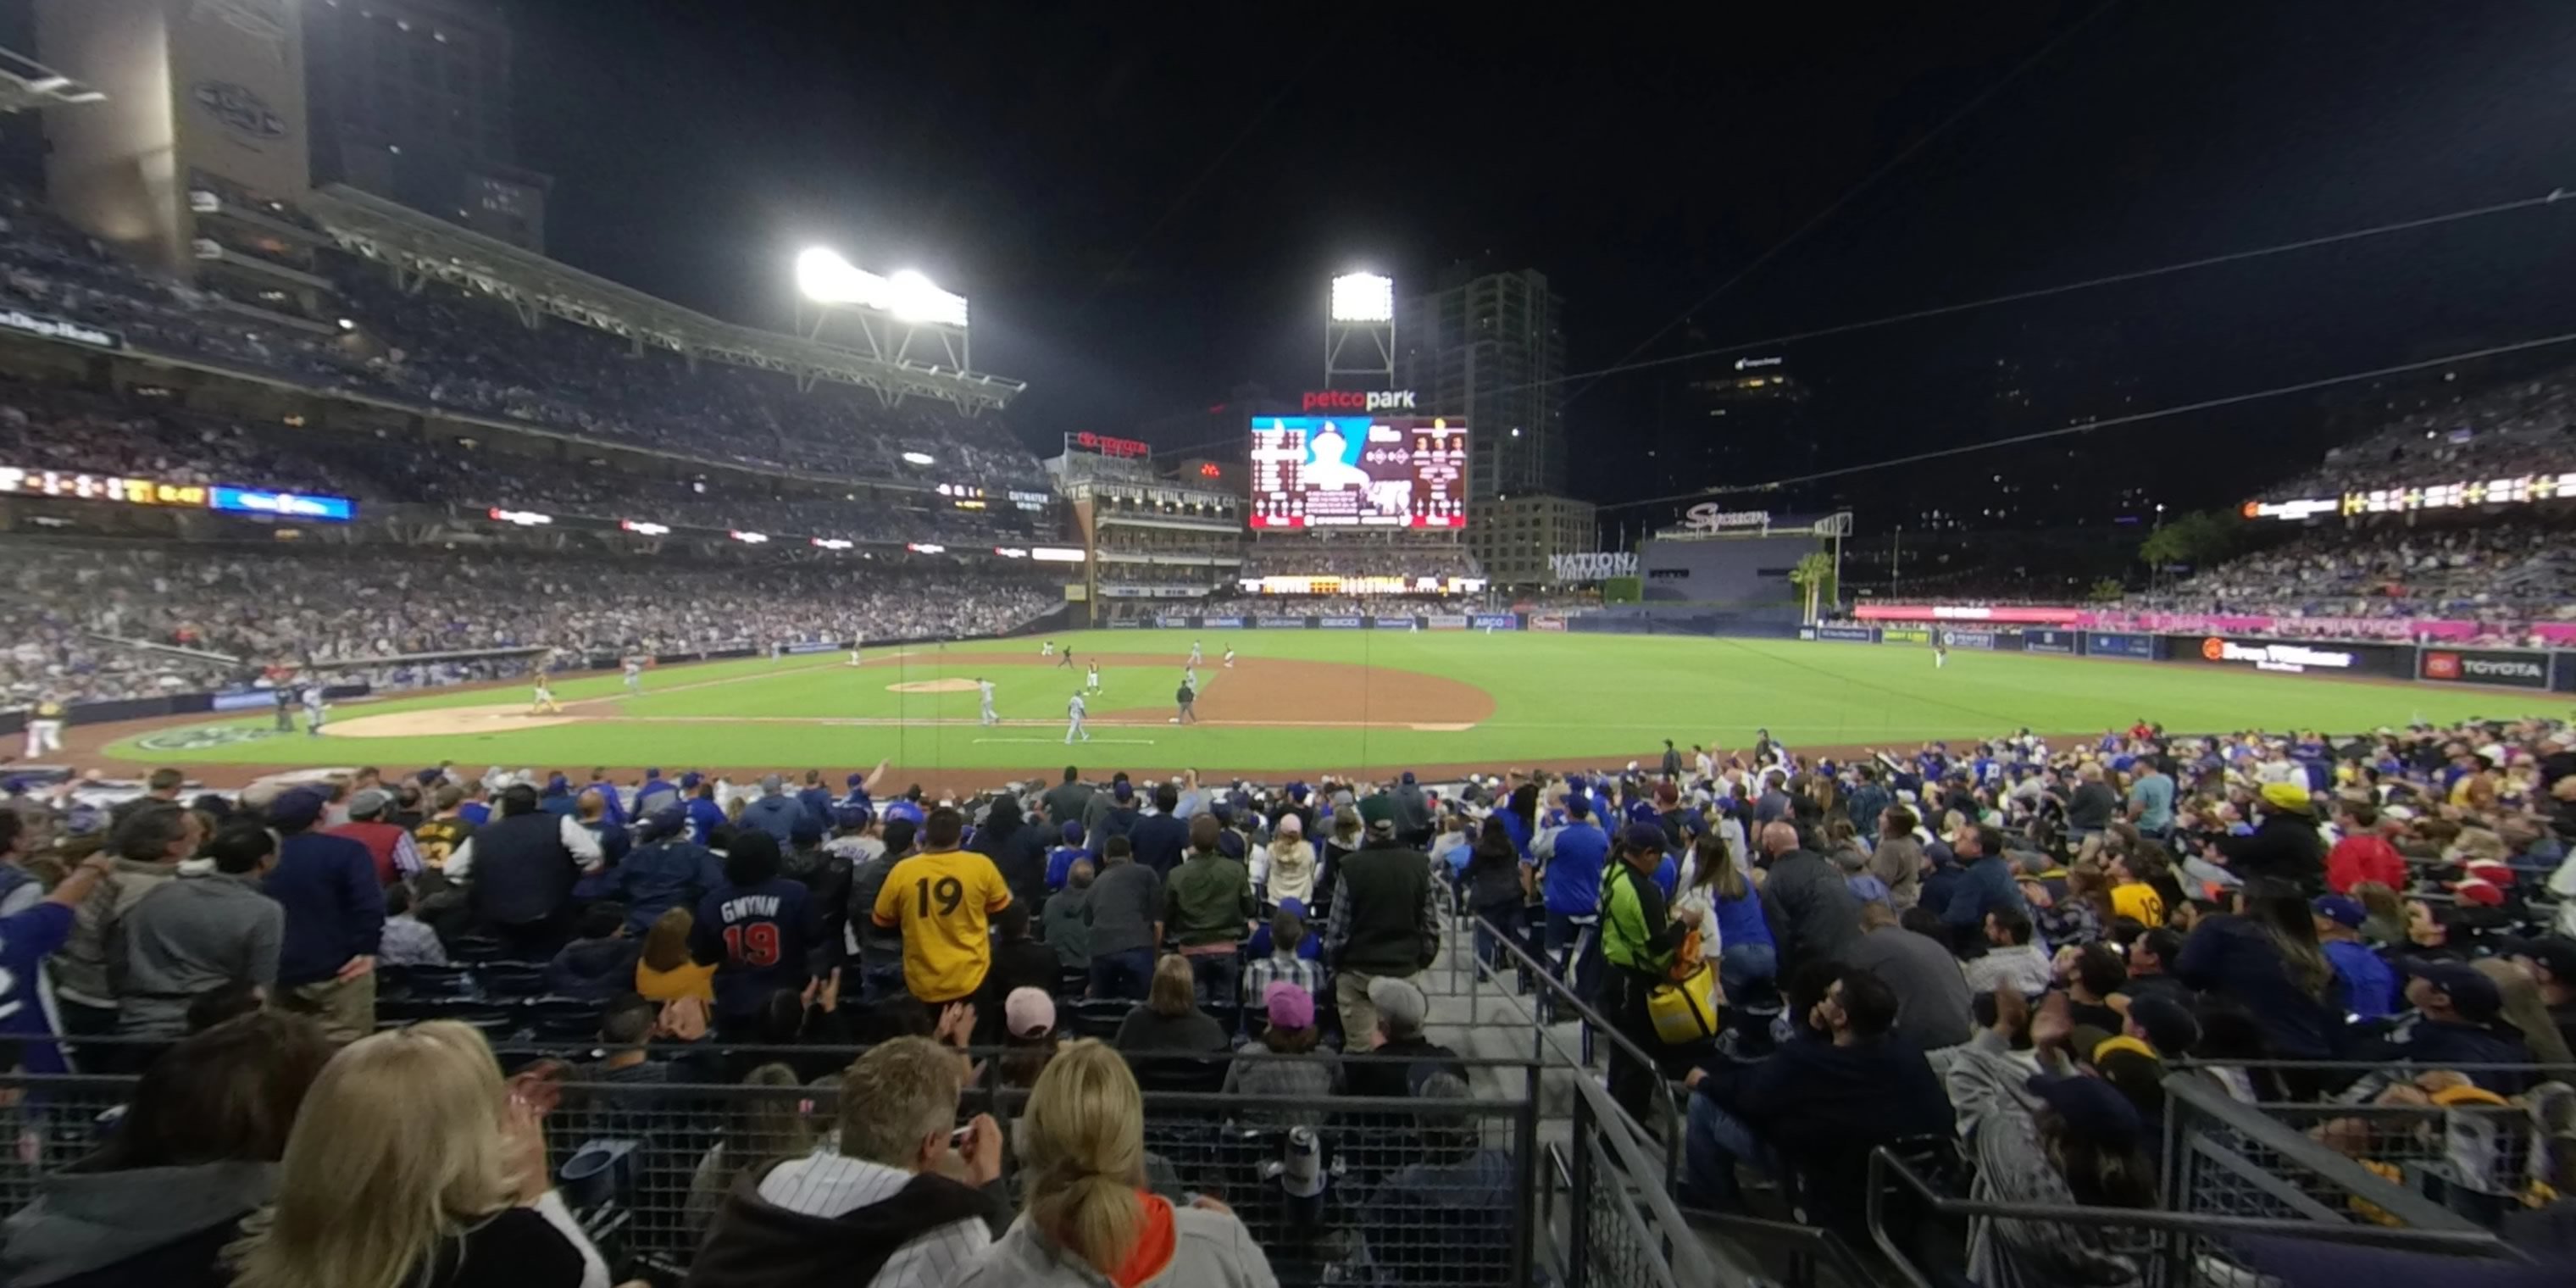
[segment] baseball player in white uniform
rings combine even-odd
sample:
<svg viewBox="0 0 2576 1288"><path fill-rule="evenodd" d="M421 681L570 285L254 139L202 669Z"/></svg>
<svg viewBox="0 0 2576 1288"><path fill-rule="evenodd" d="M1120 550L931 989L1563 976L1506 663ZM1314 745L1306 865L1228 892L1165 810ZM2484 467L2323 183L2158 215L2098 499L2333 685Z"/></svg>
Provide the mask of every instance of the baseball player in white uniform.
<svg viewBox="0 0 2576 1288"><path fill-rule="evenodd" d="M1083 696L1080 692L1075 692L1070 699L1068 708L1069 726L1064 740L1068 745L1075 741L1077 735L1084 741L1090 741L1090 736L1084 728L1086 706Z"/></svg>
<svg viewBox="0 0 2576 1288"><path fill-rule="evenodd" d="M1203 662L1203 653L1201 643L1194 639L1191 646L1186 666L1194 667Z"/></svg>
<svg viewBox="0 0 2576 1288"><path fill-rule="evenodd" d="M58 699L48 696L39 700L30 710L25 729L25 756L30 759L52 752L58 752L62 749L61 735L66 715L65 707Z"/></svg>
<svg viewBox="0 0 2576 1288"><path fill-rule="evenodd" d="M1041 658L1054 657L1055 646L1053 640L1042 641Z"/></svg>
<svg viewBox="0 0 2576 1288"><path fill-rule="evenodd" d="M623 675L625 688L631 694L641 694L643 663L641 657L629 657L623 660Z"/></svg>
<svg viewBox="0 0 2576 1288"><path fill-rule="evenodd" d="M318 681L305 684L300 697L306 713L308 736L318 736L326 722L326 708L323 687Z"/></svg>
<svg viewBox="0 0 2576 1288"><path fill-rule="evenodd" d="M1191 665L1185 667L1184 680L1194 691L1198 686L1198 679L1195 673L1195 662Z"/></svg>
<svg viewBox="0 0 2576 1288"><path fill-rule="evenodd" d="M1227 669L1232 669L1235 664L1235 651L1230 645L1224 649L1222 656L1222 666Z"/></svg>
<svg viewBox="0 0 2576 1288"><path fill-rule="evenodd" d="M994 705L995 687L992 682L978 677L975 682L978 688L980 700L980 723L988 726L998 724L998 719Z"/></svg>

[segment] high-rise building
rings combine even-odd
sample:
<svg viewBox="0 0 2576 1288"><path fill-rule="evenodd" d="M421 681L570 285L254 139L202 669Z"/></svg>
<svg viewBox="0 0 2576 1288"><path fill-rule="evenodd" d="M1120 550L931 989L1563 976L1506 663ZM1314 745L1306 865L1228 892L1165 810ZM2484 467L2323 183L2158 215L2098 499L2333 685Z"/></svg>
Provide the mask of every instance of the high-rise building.
<svg viewBox="0 0 2576 1288"><path fill-rule="evenodd" d="M1422 414L1465 418L1470 428L1468 491L1471 510L1488 499L1531 493L1563 493L1568 460L1561 413L1565 342L1561 321L1564 306L1538 271L1486 272L1460 266L1443 275L1438 288L1397 309L1397 364L1399 385L1416 391Z"/></svg>
<svg viewBox="0 0 2576 1288"><path fill-rule="evenodd" d="M485 0L306 0L302 7L316 183L341 182L524 249L542 252L547 177L515 167L510 105L513 51L509 29L497 5Z"/></svg>

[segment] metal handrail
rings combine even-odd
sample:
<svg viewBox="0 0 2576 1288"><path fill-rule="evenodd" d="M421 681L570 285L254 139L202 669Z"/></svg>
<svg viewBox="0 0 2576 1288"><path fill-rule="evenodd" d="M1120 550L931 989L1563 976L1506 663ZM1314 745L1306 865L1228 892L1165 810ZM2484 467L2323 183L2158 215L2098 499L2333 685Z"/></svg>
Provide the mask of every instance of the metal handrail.
<svg viewBox="0 0 2576 1288"><path fill-rule="evenodd" d="M1556 996L1600 1037L1606 1038L1655 1074L1652 1082L1661 1112L1658 1135L1665 1145L1664 1187L1667 1193L1674 1192L1679 1170L1681 1128L1686 1119L1669 1081L1661 1076L1659 1062L1623 1034L1554 975L1553 971L1518 947L1516 934L1506 933L1487 918L1471 917L1471 927L1482 927L1495 944L1526 973L1536 978L1542 991ZM1580 1055L1565 1048L1515 990L1503 988L1499 977L1494 979L1500 996L1527 1019L1541 1044L1554 1048L1569 1066L1586 1075L1578 1081L1589 1086L1590 1065ZM1478 1007L1483 981L1500 970L1472 952L1472 938L1469 953L1476 961L1470 996L1471 1012ZM1618 1110L1622 1118L1628 1117L1624 1109Z"/></svg>
<svg viewBox="0 0 2576 1288"><path fill-rule="evenodd" d="M2018 1204L1966 1199L1944 1194L1885 1146L1872 1151L1869 1160L1866 1214L1873 1243L1914 1288L1934 1288L1933 1283L1916 1268L1887 1230L1885 1206L1892 1182L1901 1182L1936 1215L2076 1224L2094 1228L2132 1229L2182 1234L2254 1235L2527 1261L2526 1257L2494 1233L2480 1229L2429 1229L2086 1206L2073 1204Z"/></svg>
<svg viewBox="0 0 2576 1288"><path fill-rule="evenodd" d="M2186 1074L2171 1074L2162 1083L2169 1105L2167 1117L2173 1131L2181 1131L2181 1116L2171 1108L2178 1105L2215 1120L2350 1193L2360 1196L2408 1227L2426 1230L2458 1230L2469 1227L2467 1220L2438 1203L2395 1185L2349 1158L2253 1106L2237 1101L2206 1081ZM2173 1165L2179 1165L2180 1150L2168 1151ZM2218 1162L2218 1155L2202 1153Z"/></svg>

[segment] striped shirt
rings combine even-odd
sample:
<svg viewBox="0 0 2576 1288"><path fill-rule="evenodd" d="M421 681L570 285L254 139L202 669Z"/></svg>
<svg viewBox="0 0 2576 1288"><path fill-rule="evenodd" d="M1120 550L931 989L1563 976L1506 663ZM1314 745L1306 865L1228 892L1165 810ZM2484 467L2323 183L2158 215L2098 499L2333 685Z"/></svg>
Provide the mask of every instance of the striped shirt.
<svg viewBox="0 0 2576 1288"><path fill-rule="evenodd" d="M778 1164L759 1182L759 1198L781 1209L827 1220L892 1198L914 1179L914 1174L891 1166L826 1152ZM984 1220L971 1218L936 1227L908 1241L888 1259L866 1288L943 1288L961 1274L962 1269L993 1242Z"/></svg>

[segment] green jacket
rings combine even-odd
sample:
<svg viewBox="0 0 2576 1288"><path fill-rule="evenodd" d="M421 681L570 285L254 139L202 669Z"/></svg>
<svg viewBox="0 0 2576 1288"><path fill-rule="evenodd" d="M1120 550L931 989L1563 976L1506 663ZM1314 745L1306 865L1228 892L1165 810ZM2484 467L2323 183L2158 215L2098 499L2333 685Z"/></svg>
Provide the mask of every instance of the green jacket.
<svg viewBox="0 0 2576 1288"><path fill-rule="evenodd" d="M1168 876L1164 917L1167 935L1180 947L1238 942L1248 937L1248 923L1257 912L1246 865L1222 854L1192 854Z"/></svg>
<svg viewBox="0 0 2576 1288"><path fill-rule="evenodd" d="M1655 882L1615 855L1604 873L1601 904L1601 937L1605 960L1612 965L1640 972L1659 974L1668 971L1688 928L1669 919L1665 898Z"/></svg>

